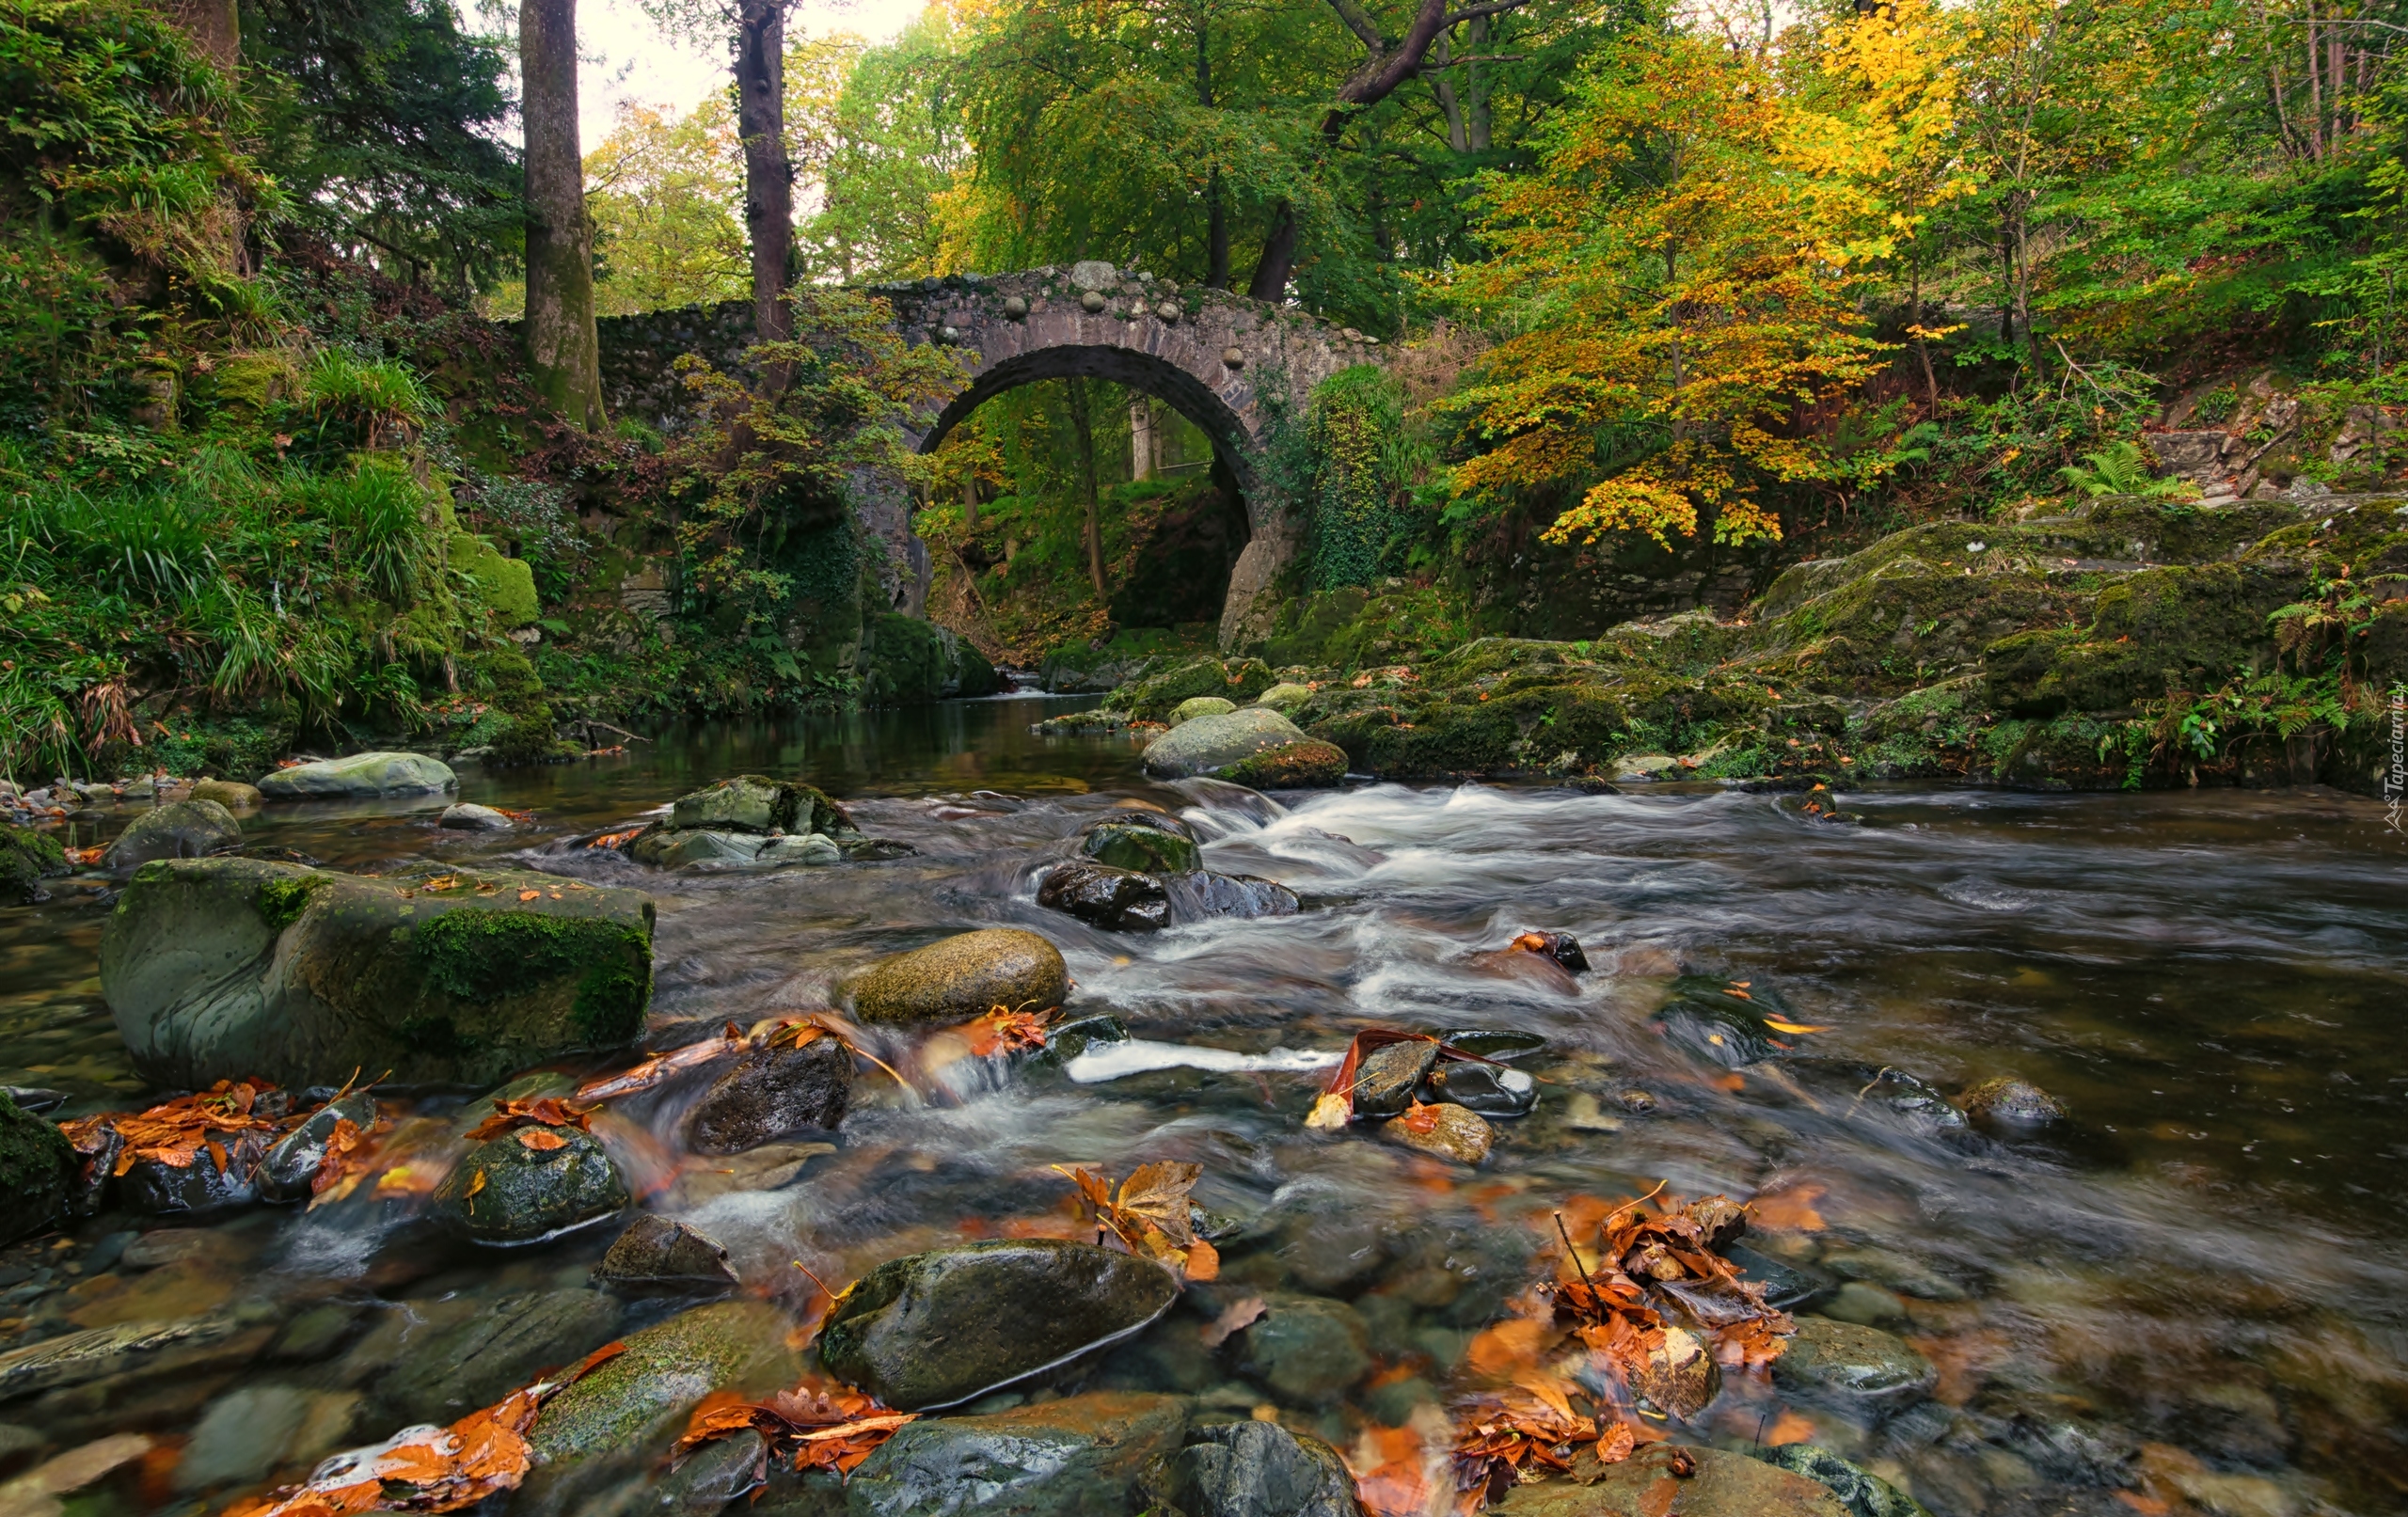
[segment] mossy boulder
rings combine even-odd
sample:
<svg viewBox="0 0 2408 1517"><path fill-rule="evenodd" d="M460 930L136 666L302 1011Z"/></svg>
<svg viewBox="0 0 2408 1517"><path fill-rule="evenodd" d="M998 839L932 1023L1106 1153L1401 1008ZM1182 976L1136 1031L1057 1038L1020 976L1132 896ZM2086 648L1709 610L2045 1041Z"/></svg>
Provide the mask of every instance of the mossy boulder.
<svg viewBox="0 0 2408 1517"><path fill-rule="evenodd" d="M484 604L492 609L502 627L514 629L532 624L542 613L531 564L505 556L487 540L466 532L454 532L448 543L448 559L451 568L473 580Z"/></svg>
<svg viewBox="0 0 2408 1517"><path fill-rule="evenodd" d="M1153 824L1150 820L1121 820L1117 817L1090 826L1081 839L1080 853L1107 866L1153 874L1174 874L1196 870L1201 866L1199 848L1183 827L1172 828Z"/></svg>
<svg viewBox="0 0 2408 1517"><path fill-rule="evenodd" d="M646 829L626 846L631 859L657 867L707 864L737 866L833 863L843 859L885 859L912 852L907 845L863 837L848 814L824 793L807 784L751 774L720 781L673 802L670 822Z"/></svg>
<svg viewBox="0 0 2408 1517"><path fill-rule="evenodd" d="M442 877L364 878L260 859L154 861L135 872L103 928L100 952L102 988L136 1067L158 1084L191 1087L253 1074L290 1086L342 1083L363 1069L405 1083L493 1084L518 1070L571 1051L623 1047L641 1031L651 990L652 900L635 891L579 887L551 877L513 871L454 870Z"/></svg>
<svg viewBox="0 0 2408 1517"><path fill-rule="evenodd" d="M1198 696L1180 703L1172 712L1169 723L1173 728L1197 717L1223 715L1237 709L1236 703L1221 696Z"/></svg>
<svg viewBox="0 0 2408 1517"><path fill-rule="evenodd" d="M626 1208L630 1193L609 1156L589 1133L571 1128L529 1127L485 1141L464 1157L435 1193L434 1210L476 1242L507 1247L538 1242L612 1218Z"/></svg>
<svg viewBox="0 0 2408 1517"><path fill-rule="evenodd" d="M1038 1239L977 1243L910 1256L884 1263L855 1283L831 1310L820 1335L820 1355L830 1372L904 1411L954 1406L1125 1339L1158 1319L1179 1298L1180 1285L1167 1270L1148 1260L1085 1243Z"/></svg>
<svg viewBox="0 0 2408 1517"><path fill-rule="evenodd" d="M999 1005L1015 1010L1043 1010L1060 1005L1069 991L1068 969L1057 947L1038 934L1022 929L991 928L956 935L920 948L883 957L848 978L843 988L856 1017L872 1023L933 1023L967 1021Z"/></svg>
<svg viewBox="0 0 2408 1517"><path fill-rule="evenodd" d="M833 837L856 836L860 831L848 813L823 792L811 785L747 774L724 780L678 798L672 806L671 828L705 828L766 834L773 830L790 833L814 832Z"/></svg>
<svg viewBox="0 0 2408 1517"><path fill-rule="evenodd" d="M1256 707L1192 719L1149 744L1141 758L1147 772L1158 778L1183 778L1214 774L1267 750L1307 741L1307 735L1279 713Z"/></svg>
<svg viewBox="0 0 2408 1517"><path fill-rule="evenodd" d="M75 1163L74 1153L55 1125L36 1114L21 1110L5 1091L0 1091L0 1191L10 1202L0 1221L0 1245L46 1229L65 1214Z"/></svg>
<svg viewBox="0 0 2408 1517"><path fill-rule="evenodd" d="M1273 686L1256 698L1254 704L1289 714L1311 699L1313 693L1307 685L1291 682L1283 682Z"/></svg>
<svg viewBox="0 0 2408 1517"><path fill-rule="evenodd" d="M456 776L447 765L424 755L407 752L372 751L280 768L261 777L256 789L268 799L346 798L436 794L457 789Z"/></svg>
<svg viewBox="0 0 2408 1517"><path fill-rule="evenodd" d="M68 874L69 868L61 842L48 834L0 822L0 906L28 904L47 898L40 880Z"/></svg>
<svg viewBox="0 0 2408 1517"><path fill-rule="evenodd" d="M241 828L230 812L217 801L186 799L165 804L137 816L104 854L104 861L111 869L129 869L152 860L202 857L237 846L241 842Z"/></svg>
<svg viewBox="0 0 2408 1517"><path fill-rule="evenodd" d="M863 699L873 704L919 703L942 699L956 679L958 641L950 641L943 630L926 620L888 611L868 617L861 656Z"/></svg>
<svg viewBox="0 0 2408 1517"><path fill-rule="evenodd" d="M1201 658L1183 663L1123 687L1111 703L1116 710L1126 711L1132 720L1167 721L1182 703L1196 697L1214 697L1240 703L1251 701L1276 683L1275 674L1259 659L1246 658L1225 661L1217 658Z"/></svg>
<svg viewBox="0 0 2408 1517"><path fill-rule="evenodd" d="M1337 784L1346 774L1349 761L1345 750L1326 741L1308 738L1259 751L1219 771L1217 778L1257 789L1323 788Z"/></svg>

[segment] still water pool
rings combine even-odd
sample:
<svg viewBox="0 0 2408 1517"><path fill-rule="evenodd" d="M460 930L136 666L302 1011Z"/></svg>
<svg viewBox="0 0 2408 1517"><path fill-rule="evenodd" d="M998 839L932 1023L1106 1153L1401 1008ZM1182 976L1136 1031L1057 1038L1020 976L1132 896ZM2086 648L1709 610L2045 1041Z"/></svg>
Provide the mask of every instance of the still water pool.
<svg viewBox="0 0 2408 1517"><path fill-rule="evenodd" d="M651 1209L689 1220L727 1246L749 1291L800 1312L830 1283L942 1242L1062 1228L1072 1192L1053 1165L1199 1162L1198 1203L1228 1223L1222 1274L1085 1379L1313 1430L1364 1466L1441 1440L1444 1409L1481 1376L1480 1335L1546 1272L1552 1211L1651 1193L1759 1200L1749 1245L1816 1288L1803 1304L1892 1334L1931 1365L1926 1387L1868 1402L1739 1371L1677 1437L1731 1447L1809 1439L1888 1477L1937 1514L2408 1511L2408 845L2371 803L2321 792L2079 796L1899 788L1848 796L1853 826L1821 821L1792 798L1703 789L1605 796L1550 787L1371 785L1271 800L1215 782L1150 783L1125 738L1038 739L1026 725L1063 703L1008 698L817 721L667 732L622 756L521 773L463 772L460 798L534 813L509 835L438 831L436 801L277 806L245 821L246 838L358 871L500 862L650 892L658 901L652 1043L824 1007L838 974L877 956L983 925L1032 927L1061 946L1075 982L1069 1010L1115 1012L1140 1041L1217 1051L1186 1065L938 1071L894 1036L879 1046L921 1088L865 1074L837 1143L734 1162L677 1152L674 1097L598 1129ZM458 1322L580 1292L615 1227L483 1254L415 1224L406 1201L168 1219L113 1211L0 1254L0 1352L126 1323L222 1323L214 1346L76 1379L0 1383L0 1507L29 1511L211 1513L441 1407ZM1477 1170L1303 1123L1332 1056L1370 1027L1534 1031L1540 1100ZM110 881L94 874L0 917L0 1082L67 1092L62 1116L146 1106L99 994L95 956ZM763 873L656 873L566 840L642 816L713 778L750 771L810 780L912 858ZM1185 816L1213 870L1277 878L1304 897L1299 915L1112 935L1038 906L1037 879L1101 812L1134 798ZM1284 1399L1233 1351L1203 1349L1200 1328L1244 1296L1335 1302L1364 1362L1326 1391ZM1989 1131L1892 1098L1916 1082L1949 1095L2004 1074L2044 1087L2071 1115L2053 1129ZM673 1309L615 1303L527 1317L531 1373ZM1680 1008L1729 992L1797 1027L1762 1061L1700 1039ZM1592 968L1575 977L1479 956L1530 929L1576 934ZM98 1445L103 1475L59 1494L27 1489L22 1474Z"/></svg>

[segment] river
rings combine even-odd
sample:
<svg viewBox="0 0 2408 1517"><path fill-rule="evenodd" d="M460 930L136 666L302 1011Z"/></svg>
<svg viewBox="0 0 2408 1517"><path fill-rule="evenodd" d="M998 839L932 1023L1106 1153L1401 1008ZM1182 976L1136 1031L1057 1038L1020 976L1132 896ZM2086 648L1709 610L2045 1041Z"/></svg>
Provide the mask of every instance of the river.
<svg viewBox="0 0 2408 1517"><path fill-rule="evenodd" d="M510 774L463 771L460 798L533 812L531 826L506 836L437 831L433 802L274 807L245 822L246 838L356 870L510 861L657 896L655 1038L821 1006L833 975L874 956L989 924L1042 931L1069 960L1073 1010L1112 1010L1148 1045L1334 1056L1358 1028L1514 1028L1542 1034L1540 1102L1478 1172L1301 1126L1323 1074L1287 1069L1025 1067L1013 1079L932 1077L924 1098L865 1078L840 1145L762 1189L685 1186L657 1132L611 1137L655 1196L724 1241L750 1284L793 1298L797 1259L830 1280L930 1243L1006 1233L1069 1200L1054 1164L1199 1161L1198 1202L1244 1225L1224 1251L1232 1280L1352 1301L1378 1367L1339 1404L1283 1409L1344 1449L1446 1398L1467 1340L1529 1283L1550 1209L1649 1193L1764 1199L1754 1244L1846 1288L1847 1310L1910 1341L1938 1367L1929 1397L1867 1411L1736 1377L1688 1435L1737 1446L1788 1429L1899 1480L1936 1514L2168 1511L2164 1493L2233 1516L2408 1510L2408 1063L2398 1051L2408 988L2408 845L2372 803L2321 791L2075 795L1906 787L1850 793L1836 826L1788 797L1687 786L1614 796L1542 786L1363 786L1275 802L1214 782L1149 783L1126 737L1036 738L1026 724L1065 703L1006 698L833 719L670 732L620 756ZM424 1305L580 1283L610 1230L504 1255L473 1255L341 1208L243 1211L119 1260L151 1221L111 1214L5 1256L0 1349L83 1327L244 1306L284 1335L253 1363L98 1407L55 1395L0 1404L0 1474L87 1440L135 1430L166 1449L79 1496L78 1514L216 1511L231 1492L346 1443L377 1438L369 1337ZM70 1114L145 1105L99 996L95 951L105 909L96 875L0 916L0 1082L66 1090ZM1210 868L1281 879L1305 897L1300 915L1115 936L1037 906L1036 877L1098 813L1132 797L1177 810L1199 830ZM709 780L752 771L806 779L844 799L866 832L911 845L913 858L765 874L659 874L562 840L642 814ZM1666 1037L1655 1014L1703 987L1774 1008L1799 1032L1773 1060L1735 1071ZM1891 1069L1951 1094L1990 1076L2018 1075L2059 1098L2070 1121L2030 1132L1957 1130L1885 1100ZM266 1466L227 1453L212 1410L282 1386L302 1421ZM1592 968L1575 979L1475 958L1529 928L1576 934ZM1238 1407L1263 1397L1210 1364L1177 1388ZM1141 1384L1146 1362L1124 1354L1101 1373Z"/></svg>

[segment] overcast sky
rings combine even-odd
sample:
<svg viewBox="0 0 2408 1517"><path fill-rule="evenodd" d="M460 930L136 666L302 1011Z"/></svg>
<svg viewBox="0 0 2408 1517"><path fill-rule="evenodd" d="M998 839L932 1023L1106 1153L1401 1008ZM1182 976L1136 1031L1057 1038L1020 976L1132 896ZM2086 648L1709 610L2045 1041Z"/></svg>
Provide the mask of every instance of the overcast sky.
<svg viewBox="0 0 2408 1517"><path fill-rule="evenodd" d="M640 103L686 110L726 84L730 62L723 47L698 48L670 40L645 14L637 0L579 0L578 18L582 62L579 78L581 148L590 152L610 132L622 103ZM922 0L800 0L788 21L788 38L850 30L876 41L893 39L920 11Z"/></svg>

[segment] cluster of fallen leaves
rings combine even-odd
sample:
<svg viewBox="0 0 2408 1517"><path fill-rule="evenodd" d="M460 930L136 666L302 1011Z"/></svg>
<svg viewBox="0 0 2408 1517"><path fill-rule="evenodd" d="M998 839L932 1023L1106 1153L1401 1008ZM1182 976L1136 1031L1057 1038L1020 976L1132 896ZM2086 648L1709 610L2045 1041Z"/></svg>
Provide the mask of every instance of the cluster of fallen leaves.
<svg viewBox="0 0 2408 1517"><path fill-rule="evenodd" d="M1800 1023L1777 1017L1768 1013L1759 1012L1759 1018L1765 1026L1776 1032L1790 1035L1807 1035L1832 1031L1831 1026ZM1752 981L1734 981L1722 991L1726 995L1753 1003L1753 997L1749 993Z"/></svg>
<svg viewBox="0 0 2408 1517"><path fill-rule="evenodd" d="M1574 1204L1578 1232L1594 1240L1585 1248L1560 1210L1551 1218L1563 1245L1553 1280L1535 1292L1539 1312L1501 1323L1476 1338L1470 1355L1475 1367L1510 1383L1477 1399L1454 1451L1461 1509L1474 1511L1534 1470L1570 1471L1584 1444L1599 1463L1616 1463L1663 1435L1636 1414L1637 1399L1660 1400L1668 1365L1703 1350L1726 1367L1756 1369L1779 1356L1795 1326L1788 1316L1766 1304L1764 1284L1743 1279L1719 1251L1744 1231L1748 1209L1720 1195L1648 1209L1650 1195L1608 1210L1599 1203ZM1597 1390L1585 1390L1548 1361L1548 1353L1575 1340L1586 1352L1572 1363ZM1596 1410L1585 1414L1573 1403L1584 1397Z"/></svg>
<svg viewBox="0 0 2408 1517"><path fill-rule="evenodd" d="M999 1004L958 1030L968 1042L970 1054L979 1058L1041 1049L1057 1008L1033 1011L1024 1008L1016 1010Z"/></svg>
<svg viewBox="0 0 2408 1517"><path fill-rule="evenodd" d="M1429 1035L1385 1028L1371 1028L1359 1031L1351 1041L1347 1052L1306 1119L1307 1128L1319 1130L1336 1130L1345 1128L1354 1118L1353 1094L1360 1082L1360 1066L1365 1056L1392 1044L1417 1041L1437 1043L1439 1062L1498 1063L1438 1041Z"/></svg>
<svg viewBox="0 0 2408 1517"><path fill-rule="evenodd" d="M586 845L589 849L619 849L630 843L646 829L641 826L622 830L603 833L590 840Z"/></svg>
<svg viewBox="0 0 2408 1517"><path fill-rule="evenodd" d="M1117 1195L1108 1177L1083 1167L1053 1166L1073 1181L1093 1215L1099 1233L1114 1236L1133 1254L1156 1260L1176 1270L1188 1281L1211 1281L1218 1276L1219 1257L1214 1246L1195 1232L1191 1218L1191 1193L1201 1174L1200 1164L1157 1161L1137 1166L1119 1185Z"/></svg>
<svg viewBox="0 0 2408 1517"><path fill-rule="evenodd" d="M567 1140L557 1130L565 1127L586 1131L597 1103L562 1097L542 1097L496 1102L494 1112L465 1135L468 1142L483 1142L514 1132L521 1146L539 1151L554 1150L565 1146Z"/></svg>
<svg viewBox="0 0 2408 1517"><path fill-rule="evenodd" d="M524 1388L446 1427L408 1428L384 1442L328 1460L308 1484L281 1489L230 1509L224 1517L351 1517L376 1510L442 1513L475 1506L492 1495L517 1488L531 1468L532 1455L525 1435L547 1399L625 1350L616 1342L603 1347L562 1374Z"/></svg>
<svg viewBox="0 0 2408 1517"><path fill-rule="evenodd" d="M869 1396L836 1383L807 1380L761 1402L748 1401L732 1392L716 1392L696 1407L671 1457L679 1460L703 1444L750 1429L760 1432L765 1444L755 1479L765 1475L768 1460L782 1457L796 1470L826 1469L847 1477L896 1430L916 1418L917 1414L890 1411Z"/></svg>
<svg viewBox="0 0 2408 1517"><path fill-rule="evenodd" d="M222 1173L232 1166L226 1141L252 1131L273 1136L295 1125L307 1115L272 1117L255 1112L262 1097L275 1093L277 1087L262 1081L220 1081L209 1090L170 1099L138 1114L99 1114L60 1124L61 1130L87 1166L115 1153L109 1173L121 1177L139 1160L150 1159L178 1169L189 1168L202 1151L208 1152Z"/></svg>

